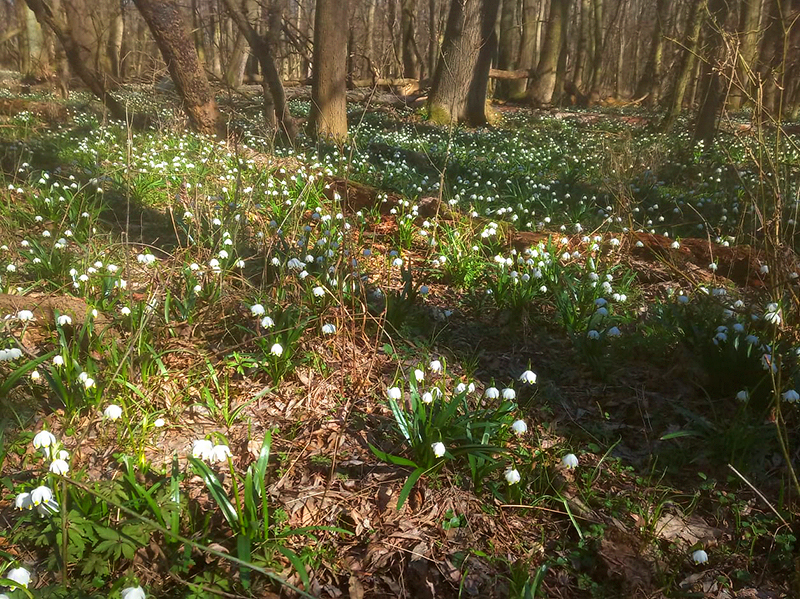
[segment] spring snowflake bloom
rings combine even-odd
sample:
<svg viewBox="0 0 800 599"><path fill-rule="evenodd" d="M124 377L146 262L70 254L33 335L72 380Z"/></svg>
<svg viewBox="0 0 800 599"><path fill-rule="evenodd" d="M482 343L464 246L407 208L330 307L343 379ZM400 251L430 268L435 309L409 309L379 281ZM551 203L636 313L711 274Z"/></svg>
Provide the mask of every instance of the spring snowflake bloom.
<svg viewBox="0 0 800 599"><path fill-rule="evenodd" d="M34 506L37 506L43 503L47 503L53 499L53 491L48 487L43 485L36 488L31 492L31 496L30 498Z"/></svg>
<svg viewBox="0 0 800 599"><path fill-rule="evenodd" d="M562 457L562 465L567 468L570 469L576 468L578 465L578 458L574 454L570 453Z"/></svg>
<svg viewBox="0 0 800 599"><path fill-rule="evenodd" d="M765 321L776 326L780 325L782 320L780 312L777 304L772 303L767 306L767 310L764 316Z"/></svg>
<svg viewBox="0 0 800 599"><path fill-rule="evenodd" d="M446 446L441 442L436 442L431 445L431 447L436 458L440 458L444 456L446 452Z"/></svg>
<svg viewBox="0 0 800 599"><path fill-rule="evenodd" d="M490 387L485 390L484 396L488 399L496 399L500 397L500 393L498 389L494 387Z"/></svg>
<svg viewBox="0 0 800 599"><path fill-rule="evenodd" d="M537 375L530 370L527 370L521 374L519 378L520 381L527 384L535 384L537 380Z"/></svg>
<svg viewBox="0 0 800 599"><path fill-rule="evenodd" d="M120 313L124 316L129 316L131 313L130 307L124 306L120 309Z"/></svg>
<svg viewBox="0 0 800 599"><path fill-rule="evenodd" d="M48 448L56 445L57 441L56 437L53 434L46 430L42 430L35 435L32 442L35 449Z"/></svg>
<svg viewBox="0 0 800 599"><path fill-rule="evenodd" d="M270 353L274 356L279 357L281 356L283 352L283 347L278 343L276 343L271 346Z"/></svg>
<svg viewBox="0 0 800 599"><path fill-rule="evenodd" d="M692 555L692 559L695 564L703 564L708 562L708 557L707 552L701 549L693 552Z"/></svg>
<svg viewBox="0 0 800 599"><path fill-rule="evenodd" d="M519 483L521 479L520 475L517 469L507 469L504 475L506 480L509 485L513 485Z"/></svg>
<svg viewBox="0 0 800 599"><path fill-rule="evenodd" d="M18 510L29 509L33 509L33 502L31 498L31 494L27 492L24 492L17 495L15 499L15 506Z"/></svg>
<svg viewBox="0 0 800 599"><path fill-rule="evenodd" d="M792 403L798 402L800 399L800 395L795 389L790 389L783 393L782 396L783 400Z"/></svg>
<svg viewBox="0 0 800 599"><path fill-rule="evenodd" d="M401 399L402 395L402 391L397 387L392 387L387 390L387 394L389 398L390 399L397 400Z"/></svg>
<svg viewBox="0 0 800 599"><path fill-rule="evenodd" d="M129 587L124 589L120 592L121 599L146 599L146 594L144 590L140 585L135 587Z"/></svg>
<svg viewBox="0 0 800 599"><path fill-rule="evenodd" d="M232 456L229 447L226 445L214 445L211 450L209 457L209 461L214 462L223 462L227 460L227 458Z"/></svg>
<svg viewBox="0 0 800 599"><path fill-rule="evenodd" d="M324 288L320 286L316 286L313 290L313 295L316 297L323 297L325 294L325 290Z"/></svg>
<svg viewBox="0 0 800 599"><path fill-rule="evenodd" d="M261 326L264 328L269 328L273 327L275 323L274 322L272 318L268 316L265 316L261 321Z"/></svg>
<svg viewBox="0 0 800 599"><path fill-rule="evenodd" d="M34 316L33 312L29 310L22 310L17 313L17 319L24 322L33 320Z"/></svg>
<svg viewBox="0 0 800 599"><path fill-rule="evenodd" d="M736 399L740 401L748 401L749 397L749 394L747 390L740 390L736 395Z"/></svg>
<svg viewBox="0 0 800 599"><path fill-rule="evenodd" d="M336 326L333 324L324 324L321 329L322 333L325 335L331 335L335 334L336 330Z"/></svg>
<svg viewBox="0 0 800 599"><path fill-rule="evenodd" d="M4 578L10 580L19 586L27 588L32 579L29 571L21 567L9 570L4 574Z"/></svg>
<svg viewBox="0 0 800 599"><path fill-rule="evenodd" d="M104 411L104 416L111 420L115 420L119 419L122 415L123 411L121 407L115 404L110 404Z"/></svg>
<svg viewBox="0 0 800 599"><path fill-rule="evenodd" d="M424 371L420 369L415 369L414 372L414 376L416 381L419 382L423 382L425 377Z"/></svg>
<svg viewBox="0 0 800 599"><path fill-rule="evenodd" d="M154 421L153 425L158 428L164 427L166 423L164 418L158 418Z"/></svg>
<svg viewBox="0 0 800 599"><path fill-rule="evenodd" d="M455 389L456 393L463 393L467 390L467 386L462 382L457 385Z"/></svg>
<svg viewBox="0 0 800 599"><path fill-rule="evenodd" d="M208 460L211 456L212 451L214 447L210 440L202 439L193 441L192 449L192 457L197 458L204 460Z"/></svg>
<svg viewBox="0 0 800 599"><path fill-rule="evenodd" d="M69 470L69 464L63 459L55 459L51 464L49 468L50 472L59 475L65 475Z"/></svg>
<svg viewBox="0 0 800 599"><path fill-rule="evenodd" d="M516 397L516 393L514 389L510 388L504 388L502 391L502 396L504 400L513 401Z"/></svg>
<svg viewBox="0 0 800 599"><path fill-rule="evenodd" d="M421 398L423 402L423 403L428 404L432 403L433 399L433 396L431 392L427 392L423 393Z"/></svg>
<svg viewBox="0 0 800 599"><path fill-rule="evenodd" d="M524 420L520 419L513 422L512 427L513 432L518 436L520 436L526 433L528 429L527 425Z"/></svg>
<svg viewBox="0 0 800 599"><path fill-rule="evenodd" d="M72 324L72 320L70 316L65 314L64 315L60 315L57 320L58 325L63 326L70 325Z"/></svg>
<svg viewBox="0 0 800 599"><path fill-rule="evenodd" d="M609 337L617 337L621 336L621 332L619 328L615 326L614 326L607 330L606 335Z"/></svg>
<svg viewBox="0 0 800 599"><path fill-rule="evenodd" d="M255 304L250 307L251 314L255 317L261 316L265 314L265 309L263 305L259 304Z"/></svg>
<svg viewBox="0 0 800 599"><path fill-rule="evenodd" d="M436 373L440 373L442 370L442 365L440 361L438 360L432 360L429 365L429 368L432 372Z"/></svg>
<svg viewBox="0 0 800 599"><path fill-rule="evenodd" d="M596 340L599 339L600 335L598 331L593 329L588 331L587 336L588 339Z"/></svg>

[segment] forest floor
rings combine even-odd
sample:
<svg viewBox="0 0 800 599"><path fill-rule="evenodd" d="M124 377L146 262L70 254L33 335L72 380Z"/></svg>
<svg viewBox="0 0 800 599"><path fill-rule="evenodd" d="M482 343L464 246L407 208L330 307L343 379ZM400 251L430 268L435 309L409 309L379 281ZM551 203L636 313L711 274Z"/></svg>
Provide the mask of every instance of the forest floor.
<svg viewBox="0 0 800 599"><path fill-rule="evenodd" d="M132 107L155 114L160 126L144 132L104 121L101 107L79 92L66 104L41 91L0 94L0 316L0 468L0 590L13 567L33 573L28 590L35 597L116 597L123 587L141 585L151 597L568 598L686 597L775 599L800 596L797 498L786 459L798 466L798 413L790 391L800 388L796 241L798 152L784 156L790 189L783 211L787 243L769 255L749 233L755 219L748 200L763 170L750 160L757 140L738 119L728 121L718 143L702 152L689 146L686 121L670 134L657 131L658 116L635 108L543 112L501 105L494 127L477 130L432 128L412 109L351 103L352 143L342 149L301 142L297 149L274 148L260 129L256 96L220 98L239 138L223 142L187 133L174 98L143 87L125 92ZM302 119L309 105L296 99L291 110ZM6 581L10 597L29 596Z"/></svg>

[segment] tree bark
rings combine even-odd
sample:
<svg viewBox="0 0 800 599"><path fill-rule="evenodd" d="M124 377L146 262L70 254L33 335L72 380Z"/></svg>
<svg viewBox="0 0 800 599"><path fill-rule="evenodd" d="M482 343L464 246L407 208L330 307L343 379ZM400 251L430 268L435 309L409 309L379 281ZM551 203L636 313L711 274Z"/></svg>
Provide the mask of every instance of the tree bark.
<svg viewBox="0 0 800 599"><path fill-rule="evenodd" d="M348 17L347 0L316 0L316 12L314 24L314 35L312 81L312 100L308 123L308 133L316 139L326 139L342 144L347 138L348 133L347 124L346 97Z"/></svg>
<svg viewBox="0 0 800 599"><path fill-rule="evenodd" d="M443 43L428 102L429 119L439 123L462 122L473 125L479 125L486 122L485 100L491 59L496 41L494 30L499 0L451 0Z"/></svg>
<svg viewBox="0 0 800 599"><path fill-rule="evenodd" d="M590 0L580 0L580 26L577 45L575 61L575 68L573 78L573 84L579 91L582 87L587 69L588 55L588 49L590 34L591 23L590 14Z"/></svg>
<svg viewBox="0 0 800 599"><path fill-rule="evenodd" d="M729 104L732 109L739 109L745 100L750 95L754 81L754 74L758 69L756 62L758 52L759 24L761 13L761 0L741 0L739 24L737 33L740 40L739 53L735 70L736 78L732 87Z"/></svg>
<svg viewBox="0 0 800 599"><path fill-rule="evenodd" d="M419 66L415 51L415 31L416 9L416 0L401 0L401 46L403 70L403 77L408 78L418 78L420 74Z"/></svg>
<svg viewBox="0 0 800 599"><path fill-rule="evenodd" d="M429 0L428 5L428 23L429 29L428 52L428 70L429 76L433 76L436 70L439 52L438 35L438 29L436 5L436 0Z"/></svg>
<svg viewBox="0 0 800 599"><path fill-rule="evenodd" d="M724 50L723 29L728 15L729 5L727 0L709 0L709 13L706 23L706 33L708 41L708 66L707 73L701 82L701 88L700 105L696 119L693 138L695 142L702 141L707 145L712 141L716 133L719 114L725 100L725 90L718 66L722 59L722 54Z"/></svg>
<svg viewBox="0 0 800 599"><path fill-rule="evenodd" d="M565 13L568 8L567 0L551 0L550 11L539 60L536 70L536 77L530 89L531 100L537 105L549 105L552 100L556 85L558 61L561 48L562 34L565 24Z"/></svg>
<svg viewBox="0 0 800 599"><path fill-rule="evenodd" d="M205 134L223 133L215 100L204 70L199 60L190 34L183 20L177 0L133 0L147 24L160 50L176 88L183 101L184 108L194 129Z"/></svg>
<svg viewBox="0 0 800 599"><path fill-rule="evenodd" d="M561 5L562 15L561 19L562 25L561 46L559 52L556 70L555 84L551 101L554 104L561 104L564 91L564 84L566 73L568 53L569 23L569 0L567 0Z"/></svg>
<svg viewBox="0 0 800 599"><path fill-rule="evenodd" d="M598 99L599 95L602 75L602 63L604 51L604 43L605 39L603 25L603 0L593 0L593 6L594 14L593 27L594 49L591 68L591 82L589 94L590 98L594 100Z"/></svg>
<svg viewBox="0 0 800 599"><path fill-rule="evenodd" d="M111 68L111 73L114 78L119 80L122 79L122 47L123 43L125 26L124 21L124 13L123 8L124 4L120 3L113 14L111 25L111 31L109 32L108 49L108 55Z"/></svg>

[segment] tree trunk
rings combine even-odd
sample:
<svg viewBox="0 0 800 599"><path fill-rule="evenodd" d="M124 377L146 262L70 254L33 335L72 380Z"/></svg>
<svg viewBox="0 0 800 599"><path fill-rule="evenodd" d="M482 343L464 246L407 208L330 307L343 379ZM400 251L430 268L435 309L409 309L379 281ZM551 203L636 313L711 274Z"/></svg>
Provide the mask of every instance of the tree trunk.
<svg viewBox="0 0 800 599"><path fill-rule="evenodd" d="M650 51L644 72L638 83L634 94L637 99L646 96L645 103L649 106L655 106L659 100L662 72L664 41L664 32L666 24L668 4L667 0L658 0L656 6L656 17Z"/></svg>
<svg viewBox="0 0 800 599"><path fill-rule="evenodd" d="M114 78L121 79L122 69L122 57L121 53L124 36L124 12L123 10L124 4L120 3L113 15L111 23L111 31L109 32L108 49L109 62L111 67L111 73Z"/></svg>
<svg viewBox="0 0 800 599"><path fill-rule="evenodd" d="M191 7L193 36L196 52L201 63L206 64L207 60L205 46L206 48L203 26L203 21L200 9L200 5L198 0L192 0Z"/></svg>
<svg viewBox="0 0 800 599"><path fill-rule="evenodd" d="M428 22L429 28L428 51L428 70L429 76L433 76L436 70L439 52L437 19L436 0L429 0L428 5Z"/></svg>
<svg viewBox="0 0 800 599"><path fill-rule="evenodd" d="M499 0L452 0L445 30L440 57L434 77L428 103L429 118L436 123L463 122L474 125L486 123L485 98L491 59L496 43L494 30Z"/></svg>
<svg viewBox="0 0 800 599"><path fill-rule="evenodd" d="M697 61L697 53L702 26L705 16L707 0L700 0L691 3L686 23L685 32L683 37L685 49L682 54L681 61L670 100L667 115L664 122L664 129L669 130L674 124L682 109L684 97L695 69Z"/></svg>
<svg viewBox="0 0 800 599"><path fill-rule="evenodd" d="M401 30L398 34L398 20L397 15L398 9L397 4L398 0L388 0L387 13L387 21L392 54L389 67L389 72L393 74L402 74L402 20L400 26ZM396 65L400 65L401 70L396 69Z"/></svg>
<svg viewBox="0 0 800 599"><path fill-rule="evenodd" d="M531 100L538 105L549 105L552 100L556 85L558 61L561 49L562 33L565 26L565 13L568 8L567 0L551 0L550 11L539 60L536 70L536 77L530 89Z"/></svg>
<svg viewBox="0 0 800 599"><path fill-rule="evenodd" d="M521 11L521 31L518 55L515 67L519 70L531 70L534 65L534 59L537 53L537 36L539 4L538 0L523 0ZM516 100L524 98L528 84L527 78L507 83L508 97Z"/></svg>
<svg viewBox="0 0 800 599"><path fill-rule="evenodd" d="M316 13L314 23L314 34L312 80L312 95L311 108L308 121L308 131L311 136L318 139L327 139L342 144L347 138L348 133L347 124L346 97L348 17L347 0L316 0Z"/></svg>
<svg viewBox="0 0 800 599"><path fill-rule="evenodd" d="M403 71L403 77L408 78L418 78L420 74L415 51L415 30L416 8L416 0L401 0L401 44Z"/></svg>
<svg viewBox="0 0 800 599"><path fill-rule="evenodd" d="M758 52L759 24L761 12L761 0L741 0L738 33L740 44L735 71L736 77L733 84L729 101L730 108L736 110L741 107L745 99L750 96L754 80L754 75L758 68L756 61Z"/></svg>
<svg viewBox="0 0 800 599"><path fill-rule="evenodd" d="M702 141L708 146L716 134L718 117L725 100L725 88L718 67L723 59L724 41L722 32L728 15L729 7L727 0L709 0L709 17L706 23L706 33L708 41L708 72L702 81L699 111L696 118L693 138L695 142Z"/></svg>
<svg viewBox="0 0 800 599"><path fill-rule="evenodd" d="M498 62L498 70L516 70L516 61L518 54L519 32L517 26L517 12L519 0L503 0L500 16L500 28ZM506 81L501 80L497 84L495 95L500 98L509 98L511 90L509 84L512 80Z"/></svg>
<svg viewBox="0 0 800 599"><path fill-rule="evenodd" d="M767 0L767 9L765 15L765 26L759 59L759 78L762 83L762 108L769 114L776 114L778 109L779 85L779 73L783 60L783 49L785 38L782 11L785 0Z"/></svg>
<svg viewBox="0 0 800 599"><path fill-rule="evenodd" d="M249 50L246 38L243 34L239 33L235 36L235 41L228 61L224 69L224 79L226 84L233 89L237 89L242 86L243 82L247 58L249 54Z"/></svg>
<svg viewBox="0 0 800 599"><path fill-rule="evenodd" d="M602 63L604 51L603 7L603 0L593 0L594 18L593 24L594 42L594 51L592 59L591 72L591 82L589 94L590 98L595 101L599 98L602 75Z"/></svg>
<svg viewBox="0 0 800 599"><path fill-rule="evenodd" d="M567 0L561 5L562 15L561 19L562 25L561 46L557 63L555 83L551 103L556 104L561 104L564 91L564 84L566 73L568 53L569 23L569 0Z"/></svg>
<svg viewBox="0 0 800 599"><path fill-rule="evenodd" d="M184 108L194 129L202 133L209 134L222 133L217 106L203 67L199 61L191 36L182 18L177 0L133 0L147 24L160 50L176 88L183 101Z"/></svg>
<svg viewBox="0 0 800 599"><path fill-rule="evenodd" d="M265 122L268 127L279 124L282 135L289 141L293 141L297 133L296 125L290 114L280 73L276 64L274 50L280 30L280 25L282 18L282 5L273 5L268 15L267 35L262 37L258 32L243 10L237 7L234 0L224 0L228 12L241 33L246 39L259 62L263 74L262 85L264 89L264 105L263 109Z"/></svg>
<svg viewBox="0 0 800 599"><path fill-rule="evenodd" d="M575 68L573 78L573 82L576 89L581 90L583 85L587 69L588 57L588 49L590 34L591 23L590 14L590 0L580 0L580 26L577 45L575 61Z"/></svg>

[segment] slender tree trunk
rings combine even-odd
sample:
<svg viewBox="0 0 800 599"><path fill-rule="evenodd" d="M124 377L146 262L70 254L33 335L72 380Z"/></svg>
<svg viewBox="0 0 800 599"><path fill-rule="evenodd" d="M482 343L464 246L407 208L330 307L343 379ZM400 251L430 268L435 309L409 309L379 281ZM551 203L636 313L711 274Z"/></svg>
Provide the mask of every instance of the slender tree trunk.
<svg viewBox="0 0 800 599"><path fill-rule="evenodd" d="M432 77L436 70L439 51L436 0L428 0L428 24L429 28L428 51L428 74Z"/></svg>
<svg viewBox="0 0 800 599"><path fill-rule="evenodd" d="M761 0L741 0L738 33L740 43L735 72L736 76L729 100L730 109L737 109L741 107L746 97L750 95L754 81L754 76L758 68L756 62L758 52L759 24L761 12Z"/></svg>
<svg viewBox="0 0 800 599"><path fill-rule="evenodd" d="M494 30L499 0L472 0L465 2L461 0L451 0L443 43L428 102L429 119L439 123L464 122L474 125L486 123L485 99L492 54L495 50L496 40Z"/></svg>
<svg viewBox="0 0 800 599"><path fill-rule="evenodd" d="M403 70L403 77L408 78L419 78L419 66L417 63L415 51L415 30L416 8L416 0L401 0L401 46Z"/></svg>
<svg viewBox="0 0 800 599"><path fill-rule="evenodd" d="M387 13L387 21L392 53L391 65L389 71L393 74L402 74L402 19L400 23L400 30L398 33L398 20L397 16L398 12L397 0L388 0ZM401 66L401 70L397 70L397 65Z"/></svg>
<svg viewBox="0 0 800 599"><path fill-rule="evenodd" d="M602 75L602 65L604 49L603 7L603 0L593 0L594 18L593 24L594 40L594 50L591 68L591 82L589 94L590 98L595 101L599 98Z"/></svg>
<svg viewBox="0 0 800 599"><path fill-rule="evenodd" d="M312 78L312 99L308 125L309 134L316 139L322 138L341 143L347 139L348 132L347 125L346 97L348 17L347 0L317 0L314 27L313 63Z"/></svg>
<svg viewBox="0 0 800 599"><path fill-rule="evenodd" d="M582 89L587 68L588 56L588 49L590 34L591 23L590 14L590 0L580 0L580 26L577 45L575 61L575 68L573 78L574 85L578 90Z"/></svg>
<svg viewBox="0 0 800 599"><path fill-rule="evenodd" d="M111 30L109 34L108 47L108 53L112 76L117 79L122 79L122 55L121 55L124 36L125 23L124 4L120 3L113 15L111 23Z"/></svg>
<svg viewBox="0 0 800 599"><path fill-rule="evenodd" d="M697 63L697 54L702 26L705 17L707 0L700 0L691 4L687 18L684 39L685 50L683 51L680 65L664 123L664 128L668 130L673 126L682 109L684 98Z"/></svg>
<svg viewBox="0 0 800 599"><path fill-rule="evenodd" d="M19 53L18 66L20 73L25 77L30 77L33 73L33 60L31 48L30 32L27 26L27 12L30 11L24 0L16 0L16 18L20 26L19 37Z"/></svg>
<svg viewBox="0 0 800 599"><path fill-rule="evenodd" d="M216 103L205 73L196 53L193 41L184 21L177 0L133 0L147 24L160 50L176 88L183 101L184 108L192 125L197 131L207 134L221 133L221 124Z"/></svg>
<svg viewBox="0 0 800 599"><path fill-rule="evenodd" d="M205 35L204 37L203 22L199 0L193 0L191 5L193 37L198 58L203 64L207 63Z"/></svg>
<svg viewBox="0 0 800 599"><path fill-rule="evenodd" d="M375 42L375 38L374 34L376 13L376 0L366 0L368 4L367 13L367 20L365 24L366 29L365 36L365 51L370 71L369 76L373 77L377 77L377 71L375 65L376 61Z"/></svg>
<svg viewBox="0 0 800 599"><path fill-rule="evenodd" d="M534 60L538 52L537 43L539 0L522 0L521 17L522 22L519 49L516 64L518 70L531 70L535 64ZM509 99L517 100L524 98L528 84L528 79L510 80L507 86Z"/></svg>
<svg viewBox="0 0 800 599"><path fill-rule="evenodd" d="M516 60L518 56L519 32L517 25L517 11L520 0L502 0L502 9L500 13L500 27L498 61L498 68L502 70L514 70L516 66ZM509 98L511 90L509 84L510 80L500 80L497 84L495 95L500 98Z"/></svg>
<svg viewBox="0 0 800 599"><path fill-rule="evenodd" d="M552 101L556 85L558 61L561 49L562 35L565 25L565 9L568 9L567 0L551 0L550 9L547 26L538 64L536 70L536 77L530 89L531 100L537 105L549 105Z"/></svg>
<svg viewBox="0 0 800 599"><path fill-rule="evenodd" d="M235 41L227 63L224 69L224 78L227 85L234 89L241 87L243 83L246 63L249 52L247 41L244 35L238 33L235 38Z"/></svg>
<svg viewBox="0 0 800 599"><path fill-rule="evenodd" d="M558 104L562 102L564 91L564 84L566 75L568 52L569 24L569 0L567 0L561 5L562 15L561 19L562 25L561 46L558 57L555 82L551 103Z"/></svg>
<svg viewBox="0 0 800 599"><path fill-rule="evenodd" d="M617 60L615 75L615 98L621 98L625 92L625 87L624 76L625 72L624 65L624 56L626 44L627 19L628 15L627 7L629 6L628 0L621 0L623 4L621 19L619 30Z"/></svg>
<svg viewBox="0 0 800 599"><path fill-rule="evenodd" d="M728 15L729 7L727 0L709 0L709 18L706 22L708 41L708 61L709 67L707 75L702 79L700 105L696 120L693 139L697 141L702 140L707 146L713 139L717 130L717 121L725 100L725 88L718 67L723 58L724 44L722 31Z"/></svg>
<svg viewBox="0 0 800 599"><path fill-rule="evenodd" d="M664 43L664 32L666 25L668 0L658 0L656 6L656 18L650 51L643 75L638 83L634 94L637 99L646 96L645 103L649 106L655 106L659 100L661 80L663 76L662 71Z"/></svg>
<svg viewBox="0 0 800 599"><path fill-rule="evenodd" d="M786 10L786 0L767 0L767 9L765 13L765 26L759 59L759 77L762 87L762 106L769 114L776 114L779 94L779 72L782 66L783 59L784 33L784 27L782 11Z"/></svg>

